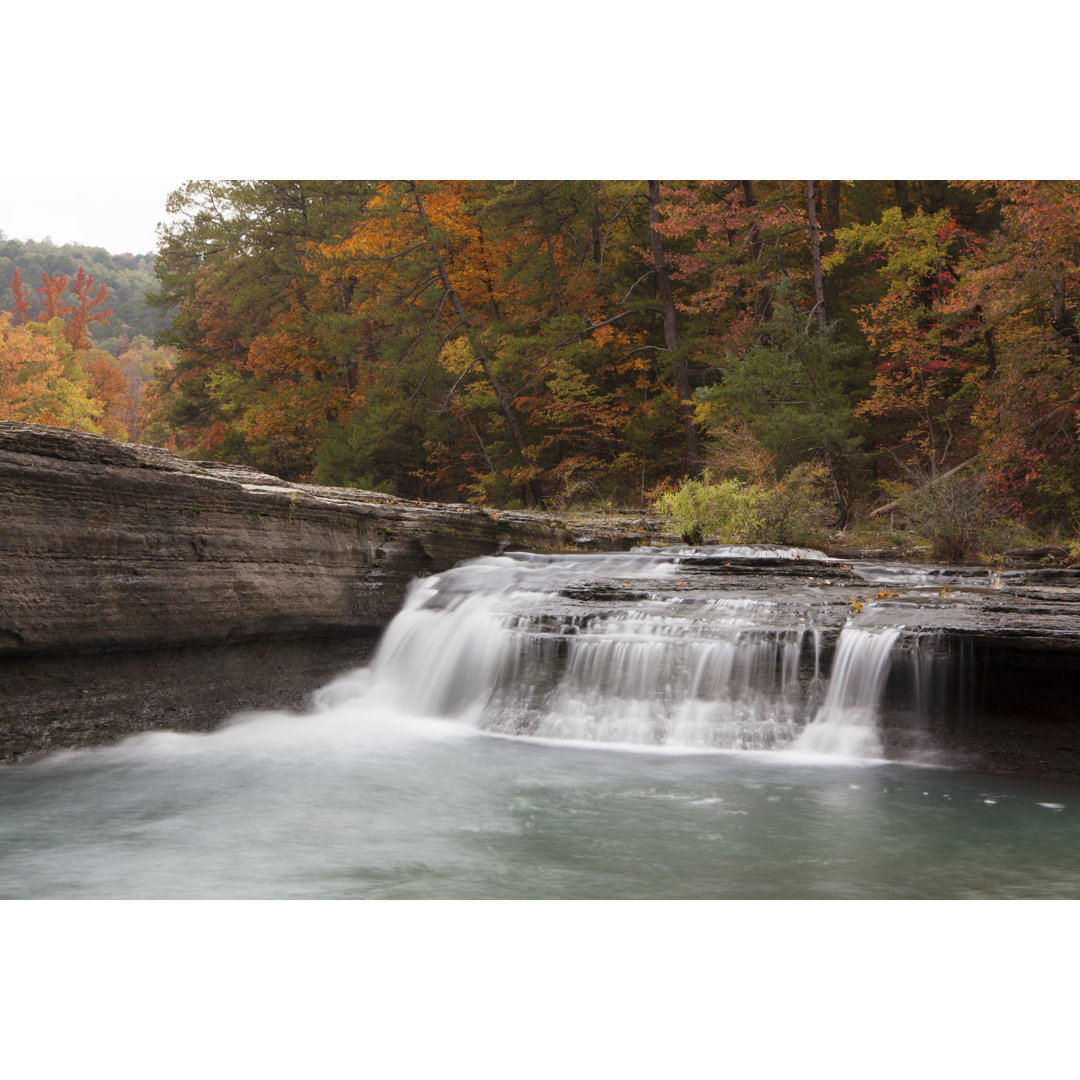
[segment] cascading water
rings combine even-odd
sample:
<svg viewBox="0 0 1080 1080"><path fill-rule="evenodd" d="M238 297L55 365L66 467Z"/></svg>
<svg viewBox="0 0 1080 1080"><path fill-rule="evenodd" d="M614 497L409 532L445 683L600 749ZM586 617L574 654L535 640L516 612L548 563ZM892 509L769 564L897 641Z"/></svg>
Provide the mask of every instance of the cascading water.
<svg viewBox="0 0 1080 1080"><path fill-rule="evenodd" d="M833 754L849 757L879 757L882 749L876 726L878 704L888 673L892 648L900 634L899 627L870 630L848 625L841 631L826 698L814 719L795 740L794 749L816 753Z"/></svg>
<svg viewBox="0 0 1080 1080"><path fill-rule="evenodd" d="M512 555L480 559L416 582L370 664L321 689L310 712L246 714L209 733L147 732L108 746L60 753L0 769L0 898L90 897L233 898L903 898L1080 896L1076 787L910 766L933 762L942 732L966 700L985 706L986 663L968 648L1003 597L980 567L943 573L849 565L800 548L676 548L607 556ZM1051 605L1053 583L1023 611L1050 610L1041 624L1080 640L1071 592ZM1014 589L1003 618L1021 601Z"/></svg>
<svg viewBox="0 0 1080 1080"><path fill-rule="evenodd" d="M830 677L822 678L822 649L837 614L804 591L716 588L690 578L704 567L729 567L756 558L829 567L829 559L806 549L715 548L650 551L619 556L512 556L478 559L415 584L403 609L388 629L369 672L326 688L320 700L333 704L352 693L375 694L408 715L459 719L489 733L551 739L696 749L769 750L791 747L816 753L860 757L881 755L873 718L899 628L862 629L850 622L840 633Z"/></svg>

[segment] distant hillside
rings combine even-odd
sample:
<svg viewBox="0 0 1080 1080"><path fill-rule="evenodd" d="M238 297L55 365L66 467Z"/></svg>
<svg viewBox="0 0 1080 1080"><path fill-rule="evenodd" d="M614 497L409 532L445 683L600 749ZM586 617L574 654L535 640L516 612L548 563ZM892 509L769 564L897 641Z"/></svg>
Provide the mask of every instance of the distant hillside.
<svg viewBox="0 0 1080 1080"><path fill-rule="evenodd" d="M12 310L14 302L9 286L14 271L18 268L25 289L34 297L33 288L41 283L41 273L73 277L81 267L94 276L95 284L104 284L108 290L107 306L114 310L108 323L93 325L92 332L95 345L116 354L124 329L131 339L141 334L151 338L168 325L169 316L147 306L145 294L157 291L159 286L154 274L155 253L113 255L103 248L74 244L56 245L48 242L7 239L0 231L0 310Z"/></svg>

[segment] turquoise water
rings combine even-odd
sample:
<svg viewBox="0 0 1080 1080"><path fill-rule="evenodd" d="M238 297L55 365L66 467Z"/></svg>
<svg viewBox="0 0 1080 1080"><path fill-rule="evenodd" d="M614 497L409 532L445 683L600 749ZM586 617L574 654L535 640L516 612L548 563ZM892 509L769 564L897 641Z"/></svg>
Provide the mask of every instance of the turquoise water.
<svg viewBox="0 0 1080 1080"><path fill-rule="evenodd" d="M1080 788L891 764L829 762L776 753L662 751L554 743L494 736L443 720L410 720L353 704L310 716L254 715L209 735L149 734L107 748L63 754L0 769L0 896L7 898L95 897L100 898L1029 898L1080 897Z"/></svg>

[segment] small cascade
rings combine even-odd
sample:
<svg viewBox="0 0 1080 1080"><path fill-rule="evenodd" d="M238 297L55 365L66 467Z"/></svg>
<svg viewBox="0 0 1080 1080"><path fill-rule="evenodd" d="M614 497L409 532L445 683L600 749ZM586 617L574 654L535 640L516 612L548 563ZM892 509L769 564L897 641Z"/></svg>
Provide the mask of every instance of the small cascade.
<svg viewBox="0 0 1080 1080"><path fill-rule="evenodd" d="M841 632L825 699L813 720L792 744L795 750L848 757L877 757L882 753L877 728L877 709L889 671L892 649L900 633L900 627L870 629L857 627L848 623Z"/></svg>
<svg viewBox="0 0 1080 1080"><path fill-rule="evenodd" d="M369 670L327 688L326 701L369 696L392 710L409 716L454 719L493 734L685 749L764 750L792 749L845 756L880 757L875 716L900 628L878 622L836 625L851 609L794 583L784 570L750 580L744 570L728 570L736 560L777 560L794 567L818 554L811 551L743 548L691 550L681 548L610 556L536 556L521 554L472 560L448 572L415 582L400 614L390 623ZM812 586L837 572L823 558L805 572Z"/></svg>
<svg viewBox="0 0 1080 1080"><path fill-rule="evenodd" d="M435 579L424 579L412 592L402 612L390 623L373 661L373 675L377 684L388 691L398 707L411 715L457 718L482 705L489 696L515 644L504 619L496 613L497 594L480 593L454 597L444 605L433 603L439 596L432 586Z"/></svg>
<svg viewBox="0 0 1080 1080"><path fill-rule="evenodd" d="M693 619L629 615L602 618L563 637L563 648L552 650L549 636L520 634L513 664L496 687L478 723L486 731L548 738L694 748L769 749L788 743L805 717L799 672L806 634L802 631L759 631L731 618L697 625ZM522 670L530 671L529 679L521 679Z"/></svg>

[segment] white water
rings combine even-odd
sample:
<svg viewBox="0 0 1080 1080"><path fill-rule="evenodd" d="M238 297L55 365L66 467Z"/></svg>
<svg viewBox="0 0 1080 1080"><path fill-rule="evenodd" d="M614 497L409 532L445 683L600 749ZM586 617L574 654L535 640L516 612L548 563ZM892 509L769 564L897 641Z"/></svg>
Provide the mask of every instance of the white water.
<svg viewBox="0 0 1080 1080"><path fill-rule="evenodd" d="M480 559L414 584L401 613L391 623L369 670L336 682L316 696L321 708L352 700L374 700L405 715L454 720L491 733L551 739L690 749L769 750L788 748L843 757L875 758L882 752L875 728L876 708L900 628L863 629L850 620L841 631L830 676L822 677L822 635L810 612L777 595L670 593L684 567L685 549L608 557L509 557ZM755 557L760 549L709 549L709 558ZM812 558L815 553L793 548L784 558Z"/></svg>
<svg viewBox="0 0 1080 1080"><path fill-rule="evenodd" d="M795 740L793 746L796 750L847 757L879 757L882 750L877 730L878 703L888 674L892 648L900 634L899 627L876 630L862 629L850 624L844 627L839 639L826 698L814 719Z"/></svg>

